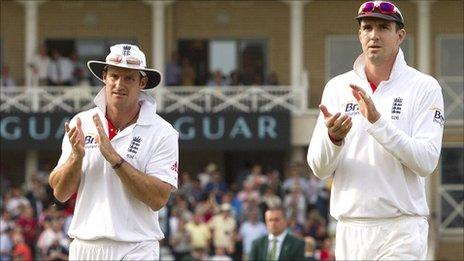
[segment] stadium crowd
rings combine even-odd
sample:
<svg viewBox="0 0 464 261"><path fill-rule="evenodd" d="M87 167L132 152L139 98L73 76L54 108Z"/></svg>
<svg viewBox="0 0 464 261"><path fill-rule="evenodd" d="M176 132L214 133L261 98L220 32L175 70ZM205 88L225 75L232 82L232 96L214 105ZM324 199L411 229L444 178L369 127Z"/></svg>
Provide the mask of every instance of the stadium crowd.
<svg viewBox="0 0 464 261"><path fill-rule="evenodd" d="M67 56L63 55L61 50L55 49L49 51L43 44L28 65L28 69L32 71L33 79L31 85L34 86L99 86L102 84L90 75L85 65L79 58L77 51L73 51ZM176 52L174 52L165 67L165 82L166 86L209 86L213 87L238 86L276 86L280 84L278 77L276 72L272 72L264 78L261 73L255 72L251 78L247 79L237 70L233 70L227 75L223 73L220 69L208 72L205 82L198 78L198 70L188 58L184 58L180 61ZM9 67L5 64L2 64L0 78L0 88L14 90L14 88L20 84L10 73Z"/></svg>
<svg viewBox="0 0 464 261"><path fill-rule="evenodd" d="M333 260L333 234L328 232L328 209L329 187L326 183L307 173L307 169L303 163L292 163L289 167L287 178L276 170L264 168L258 164L251 165L236 175L233 182L224 182L224 176L214 163L208 163L201 173L194 174L183 172L179 174L179 188L172 196L167 206L160 211L160 222L166 238L161 242L161 260L246 260L254 239L267 234L266 226L264 222L264 212L269 208L280 205L285 208L288 222L288 231L305 240L307 260ZM31 175L30 181L22 186L14 185L2 175L1 186L2 196L0 201L1 213L0 227L1 231L0 247L1 253L0 260L67 260L68 247L71 240L66 233L72 219L75 197L64 204L59 204L53 197L48 181L49 167Z"/></svg>

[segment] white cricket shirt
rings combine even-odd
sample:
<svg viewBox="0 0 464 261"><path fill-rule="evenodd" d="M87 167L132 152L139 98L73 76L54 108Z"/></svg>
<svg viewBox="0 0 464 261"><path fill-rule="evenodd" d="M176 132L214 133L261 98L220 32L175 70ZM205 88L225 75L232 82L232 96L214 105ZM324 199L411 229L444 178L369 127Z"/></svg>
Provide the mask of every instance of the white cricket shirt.
<svg viewBox="0 0 464 261"><path fill-rule="evenodd" d="M404 59L403 52L399 49L389 80L381 82L373 94L365 74L365 58L363 54L354 62L354 70L336 77L329 81L324 90L321 103L327 107L329 112L333 114L339 112L352 116L353 125L341 146L334 145L329 138L322 114L318 118L308 151L307 160L315 175L321 178L326 178L334 174L331 195L331 215L337 219L341 217L358 218L371 218L394 217L402 215L412 215L427 216L429 212L426 200L425 179L437 166L441 149L444 122L443 111L443 99L440 85L433 77L424 74L408 66ZM349 84L356 84L365 90L371 97L382 118L372 125L359 113L359 108L350 88Z"/></svg>
<svg viewBox="0 0 464 261"><path fill-rule="evenodd" d="M104 87L94 99L97 107L77 114L71 121L70 125L75 127L76 117L80 117L85 138L85 156L83 160L82 175L77 194L77 198L74 215L68 233L70 237L86 240L91 240L103 238L117 241L136 242L148 240L161 240L164 236L158 221L158 213L151 210L149 206L136 199L129 191L125 189L120 179L101 153L95 139L97 132L92 117L97 112L105 128L105 131L108 135L108 126L105 118L106 106ZM138 170L168 183L177 189L178 177L177 171L178 163L178 133L171 125L156 114L156 104L153 98L143 92L140 96L141 108L137 122L118 133L111 141L113 146L121 157ZM63 164L68 158L71 153L71 149L68 137L65 135L62 146L62 154L56 167Z"/></svg>

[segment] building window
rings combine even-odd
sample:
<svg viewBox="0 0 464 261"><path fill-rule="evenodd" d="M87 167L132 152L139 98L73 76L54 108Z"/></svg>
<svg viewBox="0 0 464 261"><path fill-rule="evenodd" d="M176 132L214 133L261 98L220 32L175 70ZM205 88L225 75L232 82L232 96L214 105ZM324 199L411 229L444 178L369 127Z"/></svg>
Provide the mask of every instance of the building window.
<svg viewBox="0 0 464 261"><path fill-rule="evenodd" d="M180 58L180 65L184 68L193 68L195 75L194 80L183 81L183 85L188 85L193 82L193 85L206 85L211 78L213 73L221 72L225 80L235 71L239 73L242 85L260 85L264 83L264 79L268 72L267 62L268 56L267 44L266 40L256 39L182 39L178 41L178 50Z"/></svg>
<svg viewBox="0 0 464 261"><path fill-rule="evenodd" d="M89 84L93 86L99 86L102 84L96 78L91 75L86 66L87 61L92 60L104 60L109 51L109 47L115 44L122 43L127 43L138 44L132 39L46 39L45 44L50 56L53 50L57 50L63 56L71 59L74 65L74 75L73 85L85 84L85 85Z"/></svg>
<svg viewBox="0 0 464 261"><path fill-rule="evenodd" d="M440 35L437 39L437 62L438 60L437 69L438 79L443 90L444 101L445 105L445 116L447 125L455 125L462 126L464 122L463 120L464 114L463 90L464 86L464 79L463 75L464 69L463 62L464 58L463 45L463 34L458 35Z"/></svg>
<svg viewBox="0 0 464 261"><path fill-rule="evenodd" d="M440 192L439 213L440 231L443 232L458 233L462 234L464 231L464 157L464 148L460 147L461 148L443 148L441 156L441 180L439 194Z"/></svg>
<svg viewBox="0 0 464 261"><path fill-rule="evenodd" d="M331 35L326 38L326 66L325 70L326 74L326 81L338 75L349 71L353 69L353 64L356 59L362 52L361 46L358 37L355 35ZM406 62L410 65L413 60L413 38L407 36L401 45L401 49L403 50Z"/></svg>

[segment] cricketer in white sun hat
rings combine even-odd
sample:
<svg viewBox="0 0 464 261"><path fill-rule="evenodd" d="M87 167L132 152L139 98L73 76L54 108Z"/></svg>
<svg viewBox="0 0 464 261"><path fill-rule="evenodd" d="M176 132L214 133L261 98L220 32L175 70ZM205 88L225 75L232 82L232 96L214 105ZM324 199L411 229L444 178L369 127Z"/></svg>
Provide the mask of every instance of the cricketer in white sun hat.
<svg viewBox="0 0 464 261"><path fill-rule="evenodd" d="M104 62L100 61L91 60L87 62L87 66L94 76L98 78L100 81L104 82L104 80L102 79L105 68L110 65L111 66L139 70L142 76L148 77L147 83L144 89L150 89L155 87L160 84L161 78L161 73L154 69L146 68L146 61L145 54L140 50L138 46L130 44L117 44L110 47L110 52L106 58Z"/></svg>

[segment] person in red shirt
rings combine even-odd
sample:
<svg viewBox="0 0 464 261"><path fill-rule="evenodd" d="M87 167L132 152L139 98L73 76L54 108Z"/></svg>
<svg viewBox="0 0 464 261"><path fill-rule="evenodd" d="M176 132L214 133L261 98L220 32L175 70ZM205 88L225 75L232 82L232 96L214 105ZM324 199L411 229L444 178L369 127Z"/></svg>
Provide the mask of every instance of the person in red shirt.
<svg viewBox="0 0 464 261"><path fill-rule="evenodd" d="M32 251L30 247L25 243L24 238L19 228L18 230L13 231L12 237L14 245L13 252L13 260L17 260L32 261Z"/></svg>

